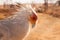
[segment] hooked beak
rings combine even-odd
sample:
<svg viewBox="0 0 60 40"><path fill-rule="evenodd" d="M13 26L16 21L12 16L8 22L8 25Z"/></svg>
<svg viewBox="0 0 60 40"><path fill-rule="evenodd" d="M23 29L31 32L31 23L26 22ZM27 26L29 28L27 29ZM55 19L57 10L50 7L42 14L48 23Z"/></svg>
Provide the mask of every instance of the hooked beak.
<svg viewBox="0 0 60 40"><path fill-rule="evenodd" d="M32 28L36 27L35 26L35 24L32 24Z"/></svg>
<svg viewBox="0 0 60 40"><path fill-rule="evenodd" d="M37 20L37 15L35 11L34 10L31 5L29 5L30 9L31 7L32 13L30 16L30 21L32 25L32 28L34 28Z"/></svg>
<svg viewBox="0 0 60 40"><path fill-rule="evenodd" d="M32 28L34 28L37 20L37 15L34 13L33 12L30 16L30 21L32 25Z"/></svg>

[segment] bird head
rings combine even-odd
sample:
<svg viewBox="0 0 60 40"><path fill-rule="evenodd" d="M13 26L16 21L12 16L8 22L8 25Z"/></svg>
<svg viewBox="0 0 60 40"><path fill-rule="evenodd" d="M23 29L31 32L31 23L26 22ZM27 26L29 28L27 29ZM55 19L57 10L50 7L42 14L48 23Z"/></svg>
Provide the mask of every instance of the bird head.
<svg viewBox="0 0 60 40"><path fill-rule="evenodd" d="M34 9L33 9L31 5L27 5L29 6L26 8L30 8L31 11L29 12L31 12L29 18L30 23L32 24L32 28L34 28L37 21L37 14Z"/></svg>

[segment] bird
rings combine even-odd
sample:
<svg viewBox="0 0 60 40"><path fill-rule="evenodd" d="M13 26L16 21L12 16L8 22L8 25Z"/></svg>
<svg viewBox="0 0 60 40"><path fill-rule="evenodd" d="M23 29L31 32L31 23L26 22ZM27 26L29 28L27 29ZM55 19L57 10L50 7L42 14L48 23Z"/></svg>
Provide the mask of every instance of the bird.
<svg viewBox="0 0 60 40"><path fill-rule="evenodd" d="M26 5L24 9L24 7L20 8L21 10L17 12L12 13L15 15L13 15L8 17L2 20L0 20L0 40L24 40L26 38L30 31L30 27L35 28L34 27L35 25L37 20L37 16L34 11L30 8L27 8ZM30 26L30 22L32 25Z"/></svg>

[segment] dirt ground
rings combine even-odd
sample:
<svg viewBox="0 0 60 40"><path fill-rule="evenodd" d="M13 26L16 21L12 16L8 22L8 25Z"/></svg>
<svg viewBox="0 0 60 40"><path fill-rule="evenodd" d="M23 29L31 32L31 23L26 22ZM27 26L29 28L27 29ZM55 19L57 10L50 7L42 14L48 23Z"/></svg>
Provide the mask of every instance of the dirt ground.
<svg viewBox="0 0 60 40"><path fill-rule="evenodd" d="M47 14L42 14L38 13L38 20L36 25L35 28L32 29L30 33L26 39L27 40L60 40L60 19L49 15Z"/></svg>

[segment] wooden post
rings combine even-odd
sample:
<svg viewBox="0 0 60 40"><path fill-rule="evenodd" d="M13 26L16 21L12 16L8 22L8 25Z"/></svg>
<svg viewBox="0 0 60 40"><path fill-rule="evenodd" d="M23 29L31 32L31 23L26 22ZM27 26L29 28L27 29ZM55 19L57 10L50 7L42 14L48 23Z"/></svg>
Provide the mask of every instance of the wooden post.
<svg viewBox="0 0 60 40"><path fill-rule="evenodd" d="M45 13L48 8L48 0L44 0L45 4L44 2L45 9Z"/></svg>
<svg viewBox="0 0 60 40"><path fill-rule="evenodd" d="M58 4L60 7L60 0L58 0Z"/></svg>

